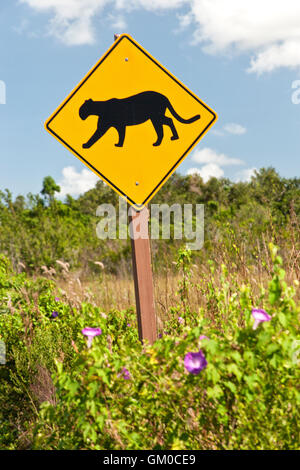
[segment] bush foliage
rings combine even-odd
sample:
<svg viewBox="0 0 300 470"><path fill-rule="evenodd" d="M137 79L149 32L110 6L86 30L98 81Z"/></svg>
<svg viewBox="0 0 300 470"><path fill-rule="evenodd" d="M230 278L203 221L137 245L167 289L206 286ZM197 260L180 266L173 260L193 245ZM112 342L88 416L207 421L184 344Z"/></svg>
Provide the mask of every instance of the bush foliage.
<svg viewBox="0 0 300 470"><path fill-rule="evenodd" d="M153 345L143 344L138 340L135 306L127 302L126 308L104 308L105 299L115 295L124 280L129 282L131 261L129 240L99 240L96 235L96 207L103 203L112 203L118 209L118 196L102 183L75 200L69 195L63 203L56 198L60 188L51 177L45 177L41 194L13 197L8 190L0 193L0 449L299 449L299 370L300 350L299 327L299 255L300 179L284 179L271 168L258 171L249 183L233 183L229 180L212 178L206 184L196 175L186 177L174 174L155 197L153 203L205 204L205 242L201 251L189 252L181 240L152 240L152 250L155 279L167 288L164 297L157 297L159 336ZM200 352L204 355L207 365L193 375L186 367L186 354ZM95 337L90 348L82 331L86 327L101 328L101 334ZM254 328L253 309L263 309L271 318ZM91 294L93 278L102 286L101 296L95 300ZM81 299L74 293L76 281L80 286L83 279ZM172 281L177 283L176 292L168 290ZM70 291L63 290L69 281Z"/></svg>
<svg viewBox="0 0 300 470"><path fill-rule="evenodd" d="M218 261L220 256L225 259L229 256L234 263L245 267L254 264L267 252L267 242L271 241L282 248L285 260L289 261L289 254L293 255L293 249L297 236L299 240L300 196L300 179L286 179L279 176L273 168L259 170L249 183L233 183L229 180L212 178L206 183L197 175L189 176L173 175L153 199L154 204L205 204L205 243L202 250L193 252L193 259L199 263L208 258ZM0 193L0 252L5 254L12 262L15 270L25 270L29 273L41 272L42 267L58 267L55 261L60 260L67 263L87 276L100 270L94 262L103 262L107 270L115 273L127 273L130 269L130 240L100 240L96 234L96 227L100 219L96 215L96 209L100 204L111 203L116 207L116 213L118 217L118 196L105 184L98 182L95 188L85 193L76 200L68 195L64 203L54 198L60 189L51 177L45 177L41 195L17 196L14 201L12 195L8 190ZM182 242L173 238L173 231L171 230L171 240L153 240L152 247L154 268L158 270L174 260Z"/></svg>
<svg viewBox="0 0 300 470"><path fill-rule="evenodd" d="M7 259L1 258L0 283L0 339L6 343L6 364L1 366L0 413L1 438L0 443L1 448L64 449L293 449L299 448L299 427L298 420L300 399L299 382L299 308L294 299L298 282L288 285L285 281L285 271L276 247L271 244L270 249L273 265L268 289L261 288L255 302L250 284L236 285L223 264L221 280L214 277L215 267L211 262L210 292L217 306L213 321L202 308L197 312L191 311L185 300L191 286L189 272L191 260L190 253L181 249L177 261L178 269L185 269L185 283L178 286L179 302L171 310L170 319L165 323L157 341L151 346L138 342L135 313L133 309L103 313L99 307L84 303L78 309L56 297L54 282L43 279L29 280L25 274L16 274L10 270ZM188 372L184 366L185 354L200 351L204 353L208 366L195 375ZM261 324L254 330L251 312L254 307L265 308L272 320ZM92 347L88 348L82 329L87 326L101 328L102 334L93 339Z"/></svg>

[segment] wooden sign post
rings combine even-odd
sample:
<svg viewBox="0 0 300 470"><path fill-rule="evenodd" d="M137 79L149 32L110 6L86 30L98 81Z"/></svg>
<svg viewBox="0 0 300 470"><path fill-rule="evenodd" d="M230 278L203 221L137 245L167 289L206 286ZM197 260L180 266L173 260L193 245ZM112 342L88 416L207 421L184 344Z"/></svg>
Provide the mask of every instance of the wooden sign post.
<svg viewBox="0 0 300 470"><path fill-rule="evenodd" d="M139 339L142 341L147 340L151 345L157 339L153 284L151 261L151 252L148 227L149 213L147 207L138 212L131 206L129 218L132 251L132 257L135 292Z"/></svg>

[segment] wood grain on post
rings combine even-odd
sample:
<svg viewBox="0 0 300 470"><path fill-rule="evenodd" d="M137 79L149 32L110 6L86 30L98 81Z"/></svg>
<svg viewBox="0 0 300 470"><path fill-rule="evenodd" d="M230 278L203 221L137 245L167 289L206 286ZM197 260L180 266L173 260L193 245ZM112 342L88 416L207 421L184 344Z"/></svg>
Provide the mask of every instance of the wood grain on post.
<svg viewBox="0 0 300 470"><path fill-rule="evenodd" d="M130 231L132 251L133 273L134 277L136 304L139 338L142 341L147 340L151 345L157 339L153 283L149 234L148 228L149 212L146 206L142 211L138 212L131 207L129 213Z"/></svg>

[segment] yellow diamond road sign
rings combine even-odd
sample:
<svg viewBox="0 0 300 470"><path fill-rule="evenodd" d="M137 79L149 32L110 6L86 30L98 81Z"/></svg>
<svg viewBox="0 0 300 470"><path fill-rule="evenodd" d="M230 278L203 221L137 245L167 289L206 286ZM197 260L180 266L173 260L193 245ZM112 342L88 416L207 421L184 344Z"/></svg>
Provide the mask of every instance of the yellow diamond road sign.
<svg viewBox="0 0 300 470"><path fill-rule="evenodd" d="M46 122L45 128L86 165L138 210L147 204L183 160L209 129L217 119L217 114L176 78L135 41L130 36L123 34L118 39L51 116Z"/></svg>

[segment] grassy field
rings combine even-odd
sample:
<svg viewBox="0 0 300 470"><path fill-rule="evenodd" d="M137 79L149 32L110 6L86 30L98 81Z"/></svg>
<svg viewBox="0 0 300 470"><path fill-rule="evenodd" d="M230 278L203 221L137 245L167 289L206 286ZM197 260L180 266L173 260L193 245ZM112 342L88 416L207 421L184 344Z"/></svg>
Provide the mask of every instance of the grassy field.
<svg viewBox="0 0 300 470"><path fill-rule="evenodd" d="M270 245L272 272L260 277L256 271L245 279L235 270L211 262L199 267L191 263L191 253L181 250L173 270L155 278L159 338L153 346L141 345L138 340L132 280L119 278L103 273L100 279L90 282L82 281L73 273L67 273L58 279L32 278L11 272L5 258L1 260L0 321L1 340L5 342L7 350L6 364L0 367L1 379L0 398L1 448L22 449L293 449L299 448L299 430L298 419L300 396L299 387L299 287L295 270L285 271L275 246ZM184 360L187 353L200 351L205 355L207 366L197 373L188 372ZM272 319L253 329L254 319L251 313L254 308L265 309ZM101 334L94 339L90 349L82 332L86 326L101 328Z"/></svg>
<svg viewBox="0 0 300 470"><path fill-rule="evenodd" d="M79 198L62 203L49 194L44 200L37 195L13 200L8 192L0 194L0 443L1 449L299 449L299 372L300 350L299 324L300 304L299 284L300 274L299 203L300 181L282 179L272 171L262 170L251 183L238 184L212 179L206 184L193 178L175 177L163 188L162 199L168 201L203 203L206 209L206 236L203 249L196 253L186 250L184 240L157 240L152 242L152 252L158 337L153 345L141 344L138 338L129 241L98 241L94 230L97 220L93 214L97 203L108 201L112 195L102 185ZM86 328L93 328L97 334L89 345Z"/></svg>
<svg viewBox="0 0 300 470"><path fill-rule="evenodd" d="M105 312L113 309L120 310L135 308L135 297L133 276L129 274L125 276L117 276L104 271L99 278L93 279L80 279L80 273L66 273L64 277L54 278L59 292L63 292L71 302L78 305L82 302L87 301L95 305L100 305ZM156 312L159 319L169 318L170 308L176 305L179 297L178 292L178 287L183 278L182 273L177 270L175 260L174 266L165 268L163 272L154 272L153 277L155 296ZM223 263L215 266L219 275L213 276L211 272L211 264L205 263L200 265L190 264L190 286L187 300L190 310L196 311L200 308L207 308L207 296L209 282L213 281L215 290L221 288L221 267ZM268 272L260 269L260 263L257 267L253 266L244 273L238 272L232 267L227 268L228 276L231 284L238 278L240 284L250 284L254 296L258 297L262 286L267 290L272 268ZM296 280L300 280L300 271L299 264L293 259L286 270L286 282L291 285ZM300 301L300 290L296 289L295 301Z"/></svg>

